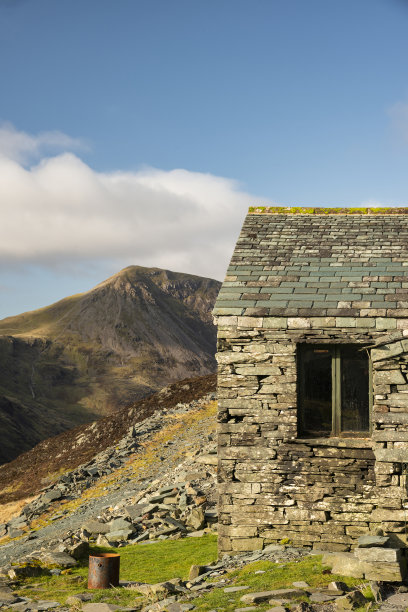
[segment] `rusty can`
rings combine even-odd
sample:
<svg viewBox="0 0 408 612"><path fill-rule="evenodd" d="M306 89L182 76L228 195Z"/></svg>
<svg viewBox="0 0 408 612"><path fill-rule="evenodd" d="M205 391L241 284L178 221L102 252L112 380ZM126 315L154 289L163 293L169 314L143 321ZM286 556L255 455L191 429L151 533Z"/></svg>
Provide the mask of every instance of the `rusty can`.
<svg viewBox="0 0 408 612"><path fill-rule="evenodd" d="M96 553L89 556L88 589L106 589L119 586L120 560L120 555L112 553Z"/></svg>

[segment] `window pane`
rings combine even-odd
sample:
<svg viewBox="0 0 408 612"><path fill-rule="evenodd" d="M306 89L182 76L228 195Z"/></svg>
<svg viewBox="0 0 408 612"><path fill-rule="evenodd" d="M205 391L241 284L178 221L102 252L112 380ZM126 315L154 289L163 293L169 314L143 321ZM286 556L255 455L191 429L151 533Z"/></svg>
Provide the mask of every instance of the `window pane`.
<svg viewBox="0 0 408 612"><path fill-rule="evenodd" d="M369 363L367 354L365 350L358 347L342 347L341 354L341 431L358 432L365 432L369 431Z"/></svg>
<svg viewBox="0 0 408 612"><path fill-rule="evenodd" d="M300 433L320 436L324 435L326 436L330 435L332 428L332 368L331 364L332 360L330 349L326 347L310 346L305 345L300 348L300 361L299 402L300 406L299 417L299 427Z"/></svg>

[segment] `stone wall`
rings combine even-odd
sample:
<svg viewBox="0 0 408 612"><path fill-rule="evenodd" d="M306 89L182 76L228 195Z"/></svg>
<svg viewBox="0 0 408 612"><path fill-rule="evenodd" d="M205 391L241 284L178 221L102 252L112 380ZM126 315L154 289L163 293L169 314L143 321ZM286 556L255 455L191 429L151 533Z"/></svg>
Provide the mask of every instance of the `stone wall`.
<svg viewBox="0 0 408 612"><path fill-rule="evenodd" d="M408 320L382 317L270 317L220 316L215 319L218 325L219 469L219 552L233 553L259 549L287 538L294 544L324 550L348 551L355 545L358 536L382 529L404 545L408 504L405 472L408 461ZM297 439L297 345L304 342L363 344L371 354L373 387L372 432L365 438L337 438Z"/></svg>

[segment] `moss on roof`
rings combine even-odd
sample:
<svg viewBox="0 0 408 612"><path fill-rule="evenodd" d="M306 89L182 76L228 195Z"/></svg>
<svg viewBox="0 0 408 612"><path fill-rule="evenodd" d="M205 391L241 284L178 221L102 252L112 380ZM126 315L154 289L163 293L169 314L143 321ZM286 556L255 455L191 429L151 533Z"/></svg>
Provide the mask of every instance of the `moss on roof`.
<svg viewBox="0 0 408 612"><path fill-rule="evenodd" d="M366 208L352 207L348 208L340 207L332 208L310 207L286 207L274 206L270 207L260 206L251 206L247 212L257 214L285 214L289 215L300 214L327 215L349 215L353 214L366 215L374 215L391 214L395 215L408 214L408 207L371 208Z"/></svg>

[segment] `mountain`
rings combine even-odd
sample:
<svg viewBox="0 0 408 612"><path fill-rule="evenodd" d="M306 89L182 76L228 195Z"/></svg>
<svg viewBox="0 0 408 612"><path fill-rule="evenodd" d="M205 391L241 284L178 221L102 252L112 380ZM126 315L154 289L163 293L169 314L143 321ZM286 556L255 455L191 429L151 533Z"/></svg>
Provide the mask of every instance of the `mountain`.
<svg viewBox="0 0 408 612"><path fill-rule="evenodd" d="M216 332L212 320L211 311L221 284L211 279L154 268L130 266L85 293L66 298L50 306L0 321L0 464L9 461L47 437L111 413L177 380L209 374L215 371Z"/></svg>

